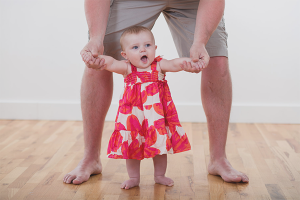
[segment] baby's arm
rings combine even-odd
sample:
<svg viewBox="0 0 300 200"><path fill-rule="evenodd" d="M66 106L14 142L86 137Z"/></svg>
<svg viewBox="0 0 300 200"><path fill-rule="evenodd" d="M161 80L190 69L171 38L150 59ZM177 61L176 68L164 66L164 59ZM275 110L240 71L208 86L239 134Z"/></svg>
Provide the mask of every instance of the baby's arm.
<svg viewBox="0 0 300 200"><path fill-rule="evenodd" d="M96 70L104 70L104 69L109 71L124 75L127 73L128 65L129 64L124 61L119 61L109 56L101 55L98 56L99 60L103 60L101 62L96 65L100 65L99 66ZM85 52L83 56L83 60L89 62L89 61L94 62L95 62L96 58L94 58L90 52Z"/></svg>
<svg viewBox="0 0 300 200"><path fill-rule="evenodd" d="M164 72L177 72L182 70L181 66L182 66L184 62L189 63L191 63L191 66L197 68L202 69L204 68L204 64L202 60L200 59L198 62L194 63L191 58L184 57L182 58L178 58L171 60L162 59L160 62L160 67L163 73Z"/></svg>
<svg viewBox="0 0 300 200"><path fill-rule="evenodd" d="M101 69L101 70L105 69L106 70L120 74L125 75L127 74L128 64L126 61L120 61L113 58L109 56L101 55L99 57L100 59L104 59L104 63L102 68Z"/></svg>

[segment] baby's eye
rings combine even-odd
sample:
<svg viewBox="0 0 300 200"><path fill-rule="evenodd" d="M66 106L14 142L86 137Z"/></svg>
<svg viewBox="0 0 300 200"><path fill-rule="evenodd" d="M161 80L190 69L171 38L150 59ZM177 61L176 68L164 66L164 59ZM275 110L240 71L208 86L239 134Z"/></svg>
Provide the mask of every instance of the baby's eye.
<svg viewBox="0 0 300 200"><path fill-rule="evenodd" d="M146 44L146 47L150 47L151 45L150 44Z"/></svg>
<svg viewBox="0 0 300 200"><path fill-rule="evenodd" d="M133 46L133 49L138 49L138 46Z"/></svg>

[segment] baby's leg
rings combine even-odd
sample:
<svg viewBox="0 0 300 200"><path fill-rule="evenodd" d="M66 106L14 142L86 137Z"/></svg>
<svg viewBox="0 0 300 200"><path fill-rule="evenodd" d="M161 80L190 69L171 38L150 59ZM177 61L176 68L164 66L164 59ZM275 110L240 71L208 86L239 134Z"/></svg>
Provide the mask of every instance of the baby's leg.
<svg viewBox="0 0 300 200"><path fill-rule="evenodd" d="M126 162L127 171L130 179L125 181L121 184L121 188L125 189L129 189L133 187L138 186L140 182L140 160L131 159L127 159Z"/></svg>
<svg viewBox="0 0 300 200"><path fill-rule="evenodd" d="M164 155L157 155L153 158L154 168L154 179L156 183L168 186L172 186L174 185L174 181L171 179L167 177L165 177L166 170L167 166L167 154L162 154Z"/></svg>

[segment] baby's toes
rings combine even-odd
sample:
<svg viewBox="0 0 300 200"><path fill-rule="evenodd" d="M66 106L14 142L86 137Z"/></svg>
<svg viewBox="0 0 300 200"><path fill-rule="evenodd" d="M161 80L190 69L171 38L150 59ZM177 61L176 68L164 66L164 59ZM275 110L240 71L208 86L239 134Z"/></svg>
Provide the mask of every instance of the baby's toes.
<svg viewBox="0 0 300 200"><path fill-rule="evenodd" d="M126 185L124 182L123 182L120 187L122 188L120 189L125 189Z"/></svg>
<svg viewBox="0 0 300 200"><path fill-rule="evenodd" d="M174 181L170 178L163 176L158 176L160 177L155 177L155 182L158 184L160 184L168 186L172 186L174 185Z"/></svg>

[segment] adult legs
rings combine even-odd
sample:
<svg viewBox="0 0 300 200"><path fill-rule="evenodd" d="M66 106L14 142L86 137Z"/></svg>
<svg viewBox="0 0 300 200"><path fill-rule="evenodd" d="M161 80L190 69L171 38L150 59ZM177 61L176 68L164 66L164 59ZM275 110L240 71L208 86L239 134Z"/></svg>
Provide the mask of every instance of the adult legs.
<svg viewBox="0 0 300 200"><path fill-rule="evenodd" d="M248 182L249 180L245 174L238 171L233 168L227 159L225 151L226 142L232 99L232 86L230 73L228 63L228 58L219 56L217 57L211 57L208 67L202 71L201 90L201 94L203 106L206 115L208 127L209 136L210 154L210 161L208 167L208 172L213 175L220 175L224 181L229 182Z"/></svg>
<svg viewBox="0 0 300 200"><path fill-rule="evenodd" d="M88 180L91 174L96 174L101 173L102 169L101 163L99 158L103 125L105 117L109 107L112 98L113 82L112 74L106 70L102 71L98 71L86 68L83 76L81 92L81 99L84 130L84 138L85 148L84 157L73 171L65 175L64 180L65 183L81 184L83 182ZM119 60L123 58L120 54L121 50L119 42L120 37L123 31L127 28L134 25L141 25L151 29L163 8L166 7L167 0L155 1L142 1L136 0L134 1L113 1L110 10L110 14L106 31L106 35L103 42L105 55L111 56Z"/></svg>
<svg viewBox="0 0 300 200"><path fill-rule="evenodd" d="M232 100L232 86L228 63L227 38L227 33L225 29L225 22L222 18L217 28L211 36L206 46L208 53L211 57L208 67L202 71L201 93L203 106L207 117L210 146L210 162L208 166L208 173L215 175L219 175L227 182L247 182L248 178L246 175L234 169L230 164L226 157L225 149L226 143L228 126ZM187 5L186 1L172 0L170 6L163 12L173 37L178 53L182 57L189 57L189 51L193 43L197 11L199 0L191 0Z"/></svg>
<svg viewBox="0 0 300 200"><path fill-rule="evenodd" d="M90 69L86 67L84 73L82 81L81 92L81 104L83 120L83 125L84 143L85 147L84 152L84 156L76 168L65 176L63 181L66 183L80 184L83 182L87 181L92 174L97 174L101 173L102 169L100 158L99 159L100 154L102 133L105 117L109 108L111 102L113 89L113 78L112 73L105 70L101 71Z"/></svg>

